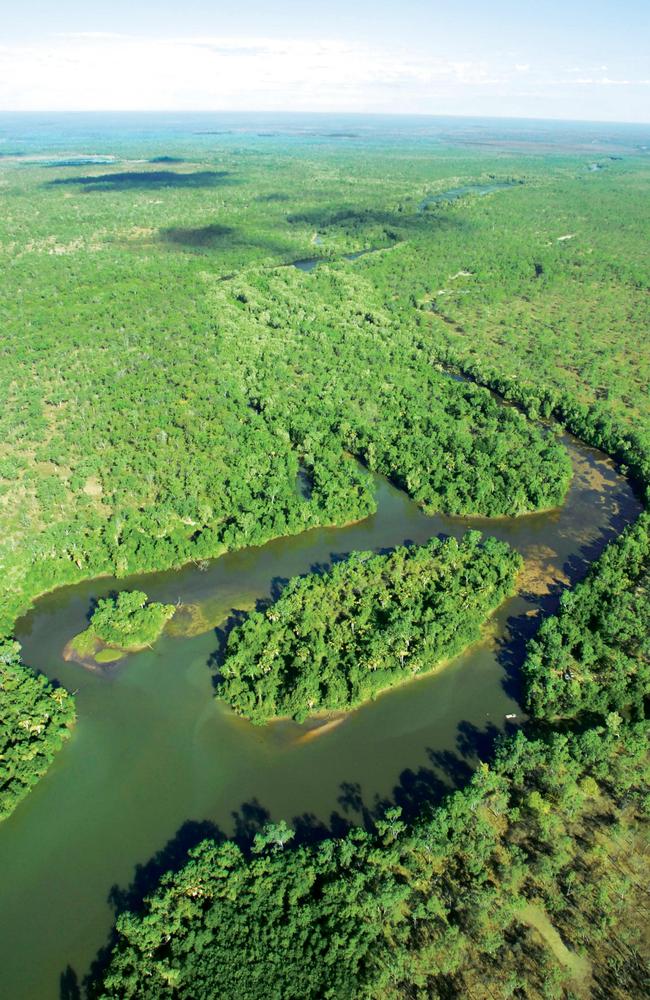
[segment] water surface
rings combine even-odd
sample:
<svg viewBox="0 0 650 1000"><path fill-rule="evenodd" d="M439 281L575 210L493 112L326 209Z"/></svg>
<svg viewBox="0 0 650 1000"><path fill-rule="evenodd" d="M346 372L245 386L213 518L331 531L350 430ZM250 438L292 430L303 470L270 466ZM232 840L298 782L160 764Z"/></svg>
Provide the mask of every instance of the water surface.
<svg viewBox="0 0 650 1000"><path fill-rule="evenodd" d="M43 598L17 628L26 661L76 692L79 719L71 738L48 773L0 830L0 996L18 1000L57 1000L60 975L68 965L82 978L107 936L115 915L108 898L112 885L129 886L137 864L145 864L189 821L210 821L227 835L253 828L266 817L296 821L305 829L322 823L339 830L345 821L360 822L389 798L409 809L466 778L511 713L524 718L515 698L523 638L535 628L538 608L553 609L560 588L582 576L590 560L641 510L628 485L601 454L567 439L575 468L574 481L563 509L514 519L427 518L400 492L379 479L377 514L349 528L315 530L223 556L207 565L118 581L106 579L63 589ZM276 591L285 580L359 549L383 549L408 540L423 542L437 533L460 535L470 526L484 529L515 546L527 559L521 592L498 610L483 641L440 671L388 692L321 734L289 722L256 729L213 698L211 658L220 645L214 629ZM165 635L151 651L133 655L103 677L60 659L65 642L84 627L91 599L137 585L153 599L184 603L174 627L202 632L194 637Z"/></svg>

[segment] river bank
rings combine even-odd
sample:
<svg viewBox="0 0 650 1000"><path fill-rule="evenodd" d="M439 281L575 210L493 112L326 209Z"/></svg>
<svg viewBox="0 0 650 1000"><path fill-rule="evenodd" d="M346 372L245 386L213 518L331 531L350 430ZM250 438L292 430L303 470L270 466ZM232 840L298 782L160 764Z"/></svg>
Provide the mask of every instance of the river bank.
<svg viewBox="0 0 650 1000"><path fill-rule="evenodd" d="M126 578L89 581L46 595L16 627L26 661L76 692L78 724L50 771L0 829L0 991L14 1000L58 1000L58 979L69 964L81 980L114 921L114 902L133 880L136 868L166 850L161 863L211 831L244 836L267 818L294 822L298 830L339 829L349 822L362 823L388 800L412 807L464 781L512 713L523 719L518 701L518 666L526 637L536 629L540 615L554 611L561 590L578 580L601 551L641 510L633 491L605 456L566 437L574 466L574 479L562 509L491 524L489 531L521 552L530 570L518 593L495 612L491 641L480 643L439 670L398 687L323 729L282 721L260 729L236 717L212 696L225 631L243 610L271 597L286 580L355 550L377 550L443 533L459 536L476 523L470 518L427 517L403 493L379 479L377 513L349 528L319 528L252 548L228 552L202 569L190 564L178 570ZM156 602L193 604L200 609L205 631L191 638L165 634L155 645L101 676L61 660L60 650L84 626L91 601L116 589L142 589Z"/></svg>

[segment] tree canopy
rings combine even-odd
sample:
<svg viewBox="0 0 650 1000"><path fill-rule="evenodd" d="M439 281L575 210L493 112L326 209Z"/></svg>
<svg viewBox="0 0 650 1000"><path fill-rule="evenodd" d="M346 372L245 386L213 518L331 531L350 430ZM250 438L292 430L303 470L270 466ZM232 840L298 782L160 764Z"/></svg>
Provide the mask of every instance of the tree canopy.
<svg viewBox="0 0 650 1000"><path fill-rule="evenodd" d="M121 591L115 596L99 600L90 620L90 629L106 644L129 648L147 645L155 640L175 611L175 606L158 603L148 603L147 595L140 591Z"/></svg>
<svg viewBox="0 0 650 1000"><path fill-rule="evenodd" d="M68 736L75 717L74 698L63 688L52 684L42 675L36 675L20 662L20 645L13 640L3 640L0 644L0 818L6 818L47 769Z"/></svg>
<svg viewBox="0 0 650 1000"><path fill-rule="evenodd" d="M249 854L232 842L204 841L178 872L167 874L140 914L124 913L117 921L117 940L99 993L103 1000L161 1000L191 996L197 1000L317 1000L342 997L393 998L403 997L542 996L550 999L582 994L592 975L617 997L637 995L649 971L638 951L639 931L635 908L644 892L624 859L626 840L638 832L648 788L647 731L613 717L608 726L573 737L557 734L548 740L530 741L521 734L503 748L493 766L483 765L467 788L410 828L393 807L368 831L354 829L345 839L296 848L272 827L256 839ZM582 980L558 958L552 939L539 937L532 928L550 915L575 954L591 945Z"/></svg>
<svg viewBox="0 0 650 1000"><path fill-rule="evenodd" d="M220 674L219 694L239 712L258 724L286 714L300 721L313 712L351 708L398 682L435 667L441 660L455 655L480 636L480 625L511 591L522 558L499 541L474 531L466 533L462 540L433 538L427 545L400 547L387 555L355 553L323 574L292 579L277 601L263 612L256 612L231 632Z"/></svg>

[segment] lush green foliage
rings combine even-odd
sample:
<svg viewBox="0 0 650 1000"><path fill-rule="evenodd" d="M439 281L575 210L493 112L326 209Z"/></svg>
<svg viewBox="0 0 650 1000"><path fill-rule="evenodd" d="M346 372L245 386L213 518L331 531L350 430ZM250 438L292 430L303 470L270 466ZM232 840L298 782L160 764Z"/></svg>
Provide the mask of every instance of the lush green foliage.
<svg viewBox="0 0 650 1000"><path fill-rule="evenodd" d="M105 988L109 996L262 996L588 996L593 985L609 998L637 995L647 978L636 930L644 876L637 792L642 791L647 748L643 730L625 727L611 714L606 727L535 743L521 737L428 821L409 831L391 813L373 835L358 831L316 849L280 847L290 834L281 825L259 841L249 859L233 845L204 844L179 874L167 876L142 917L124 914ZM309 275L309 302L302 299L305 276L251 271L212 289L223 338L242 352L241 370L257 409L286 412L288 393L304 404L303 374L317 387L325 408L334 399L334 428L347 448L400 482L424 503L466 511L496 485L493 463L486 490L473 479L456 438L445 463L447 420L450 396L420 389L438 362L451 364L515 402L532 416L556 417L585 440L604 449L628 466L642 489L650 482L647 327L647 170L634 160L592 174L573 159L525 163L526 183L491 196L431 205L418 219L415 207L441 187L402 181L423 176L424 164L416 156L392 174L385 157L381 207L357 180L353 196L342 175L335 209L322 188L312 195L313 207L288 215L293 227L315 228L327 253L352 249L349 240L390 247L353 265L322 267ZM600 712L637 703L644 688L645 541L643 521L610 550L575 597L565 596L559 617L548 621L528 659L529 707L545 716ZM579 982L552 949L558 944L529 929L535 907L574 951L589 950L586 978ZM338 397L308 352L313 339L326 357L332 343L342 391ZM374 330L337 304L339 320L328 318L326 306L338 300L367 305ZM420 458L427 433L436 454L435 470ZM432 426L418 399L436 400ZM566 682L554 659L557 653L572 675ZM467 182L467 170L458 170L451 188ZM341 327L355 330L349 351ZM394 431L409 420L408 440ZM505 159L514 175L525 168Z"/></svg>
<svg viewBox="0 0 650 1000"><path fill-rule="evenodd" d="M571 717L580 712L606 713L610 709L626 709L632 706L642 717L644 700L650 691L650 516L645 513L613 543L593 567L585 581L562 595L559 614L544 621L530 646L524 668L529 710L538 718Z"/></svg>
<svg viewBox="0 0 650 1000"><path fill-rule="evenodd" d="M356 553L324 574L293 579L276 602L263 612L256 612L230 633L218 694L232 704L237 712L260 724L276 716L291 716L300 721L313 712L351 708L398 682L434 667L440 660L453 656L480 636L480 625L511 591L522 558L493 537L481 542L480 532L468 532L461 541L434 538L424 546L399 547L388 555Z"/></svg>
<svg viewBox="0 0 650 1000"><path fill-rule="evenodd" d="M138 648L152 643L161 633L166 623L174 614L176 606L157 603L147 603L147 595L140 591L122 591L114 596L99 600L90 620L89 633L108 645L127 649Z"/></svg>
<svg viewBox="0 0 650 1000"><path fill-rule="evenodd" d="M268 419L280 420L312 463L325 442L332 451L343 448L362 458L367 467L389 476L428 510L459 514L512 515L561 503L572 472L567 456L552 435L545 437L515 410L502 407L485 391L447 378L433 367L428 352L413 344L413 326L394 316L364 277L341 266L318 270L310 275L309 299L305 302L304 275L291 269L263 272L251 271L227 283L214 282L211 293L226 354L237 357L238 378L243 381L254 404Z"/></svg>
<svg viewBox="0 0 650 1000"><path fill-rule="evenodd" d="M517 737L491 767L483 765L468 788L454 795L445 806L409 830L396 809L390 810L372 834L357 829L340 841L327 841L317 847L285 847L292 834L283 823L258 835L249 858L234 843L203 842L179 873L167 875L141 915L125 914L118 920L118 940L104 984L104 998L221 998L229 1000L383 997L541 996L558 999L586 987L555 955L548 942L530 933L530 910L552 920L571 950L590 945L591 971L617 997L635 995L648 972L636 953L639 932L633 909L641 894L632 868L621 859L638 828L648 790L646 732L621 726L620 717L612 716L607 730L590 730L578 737L556 736L548 743ZM612 826L614 809L626 810Z"/></svg>
<svg viewBox="0 0 650 1000"><path fill-rule="evenodd" d="M443 203L432 213L417 212L422 198L460 181L485 182L472 158L445 162L327 155L324 161L231 155L218 164L134 170L70 165L59 168L3 166L3 196L11 208L0 222L0 255L3 265L2 321L12 353L0 367L0 389L8 404L0 422L4 449L0 464L0 523L6 543L0 628L7 630L35 593L89 576L162 568L310 527L360 518L374 509L369 480L341 452L346 448L401 482L429 509L513 514L560 502L570 473L564 452L515 413L506 413L478 389L453 384L432 368L431 349L417 328L412 302L423 268L436 272L438 255L468 235L459 223L460 203ZM334 264L307 274L275 264L312 255L315 230L323 237L319 250L326 259L372 245L389 248L357 261ZM294 483L301 464L313 481L309 498L301 496ZM521 186L496 192L480 202L514 197ZM482 246L489 255L492 218L486 218ZM501 167L508 178L517 164L511 159ZM472 198L462 202L473 219Z"/></svg>
<svg viewBox="0 0 650 1000"><path fill-rule="evenodd" d="M0 820L7 816L47 769L69 733L69 729L75 718L74 700L65 689L53 686L43 675L36 675L20 662L18 643L8 640L0 642Z"/></svg>
<svg viewBox="0 0 650 1000"><path fill-rule="evenodd" d="M436 368L449 362L534 415L553 416L627 465L645 489L650 479L647 231L649 223L648 166L635 155L590 174L583 155L478 154L401 148L339 152L324 147L314 154L229 153L179 167L2 167L3 214L0 223L2 282L0 525L3 578L0 634L42 590L108 571L118 574L165 567L309 527L361 518L373 509L370 479L344 449L401 484L428 509L514 514L559 502L569 480L566 455L515 411L501 410L484 389L450 382ZM359 831L315 849L282 849L288 830L271 830L248 859L233 845L204 845L178 875L168 877L143 918L123 915L106 989L115 997L400 996L568 996L581 990L523 921L530 906L541 908L573 949L588 948L596 988L609 997L638 996L648 979L635 937L641 891L638 803L644 747L639 734L611 716L608 728L539 743L519 740L429 820L408 831L393 813L371 835ZM530 707L547 717L640 703L644 681L645 543L632 531L544 631L529 658ZM71 700L19 665L11 645L0 691L4 815L44 770L73 716ZM435 200L446 191L492 184L494 177L526 181L481 197ZM277 266L312 256L317 252L333 262L308 274ZM337 260L348 252L383 247L353 263ZM310 489L295 488L302 467Z"/></svg>
<svg viewBox="0 0 650 1000"><path fill-rule="evenodd" d="M434 354L416 326L412 292L434 247L465 235L449 202L420 213L420 202L450 187L493 183L472 156L440 161L418 155L409 161L381 152L366 158L322 151L315 157L229 153L218 162L164 161L134 171L130 166L63 162L57 167L3 161L1 184L7 209L0 220L0 265L2 269L0 392L6 404L0 415L0 557L4 580L0 598L0 634L8 634L36 594L95 575L161 569L322 524L339 524L365 516L374 510L371 479L347 451L391 476L429 509L512 514L560 502L569 480L569 460L561 447L515 412L502 410L483 389L452 382L434 369ZM279 264L313 256L315 234L321 233L318 254L334 263L308 274ZM497 164L505 180L521 173L521 162L512 157ZM375 247L387 248L357 261L334 262L345 254ZM405 266L416 280L392 283ZM296 488L301 469L310 489Z"/></svg>

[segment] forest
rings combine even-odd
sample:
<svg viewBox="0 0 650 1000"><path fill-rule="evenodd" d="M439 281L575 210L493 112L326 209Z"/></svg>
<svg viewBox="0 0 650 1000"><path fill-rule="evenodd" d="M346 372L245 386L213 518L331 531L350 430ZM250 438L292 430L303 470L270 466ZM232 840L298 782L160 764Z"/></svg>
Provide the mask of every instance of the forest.
<svg viewBox="0 0 650 1000"><path fill-rule="evenodd" d="M194 850L180 872L167 875L141 915L127 913L118 919L118 939L99 995L103 998L241 997L246 1000L333 997L562 997L592 995L620 998L644 995L649 967L640 955L641 933L636 910L645 906L644 867L632 860L647 804L647 731L611 714L606 725L572 737L557 734L547 740L528 740L522 733L503 747L493 765L483 765L465 790L455 793L443 807L409 827L394 807L371 833L357 828L342 840L328 840L314 847L291 845L292 832L284 823L266 828L245 853L236 844L207 841ZM573 966L558 961L544 915L547 911L576 957Z"/></svg>
<svg viewBox="0 0 650 1000"><path fill-rule="evenodd" d="M611 711L630 712L640 719L644 718L645 704L650 688L650 595L648 590L650 567L650 519L645 511L635 524L624 532L606 551L582 583L561 595L559 613L543 622L536 636L530 643L523 669L526 680L527 708L535 718L555 721L567 715L583 714L597 717Z"/></svg>
<svg viewBox="0 0 650 1000"><path fill-rule="evenodd" d="M76 715L73 697L62 686L54 686L42 675L36 675L21 663L19 643L5 638L0 644L0 702L2 709L0 720L0 760L1 764L0 805L0 819L6 818L47 770L57 752L68 737Z"/></svg>
<svg viewBox="0 0 650 1000"><path fill-rule="evenodd" d="M2 301L0 305L0 566L0 818L7 819L48 768L75 726L74 696L21 663L14 625L41 594L76 581L168 569L313 528L359 521L375 511L373 473L383 474L428 512L513 518L560 506L573 474L559 433L563 428L608 453L650 503L648 163L641 151L603 160L596 172L583 152L348 145L330 141L287 149L274 140L267 148L166 148L124 150L114 163L93 164L71 155L51 162L5 158L0 163ZM263 829L250 844L208 839L170 871L147 897L119 918L109 953L89 984L90 995L119 998L362 997L626 998L647 992L649 951L642 932L647 903L647 725L650 544L646 511L545 614L525 653L523 700L531 720L440 805L406 816L394 802L368 826L306 844L281 820ZM231 631L220 694L251 720L353 706L399 679L462 649L512 585L518 558L494 541L486 521L483 543L472 537L456 548L466 574L445 572L442 619L432 614L430 566L451 558L451 542L352 559L288 585L276 602ZM117 642L113 616L121 601L128 618L154 608L143 593L100 606L90 625L105 642ZM382 668L363 678L358 667L381 641ZM168 610L148 614L147 639L160 631ZM277 661L261 682L258 673L276 640ZM288 671L302 655L311 667L299 681Z"/></svg>
<svg viewBox="0 0 650 1000"><path fill-rule="evenodd" d="M485 618L513 591L516 575L522 564L520 556L492 537L482 542L480 532L468 532L459 544L454 538L433 539L425 546L399 547L387 555L355 552L328 572L293 579L266 611L253 613L230 633L220 676L218 693L239 713L259 725L275 717L290 716L300 722L313 713L351 709L395 684L435 667L441 660L452 657L479 638Z"/></svg>

